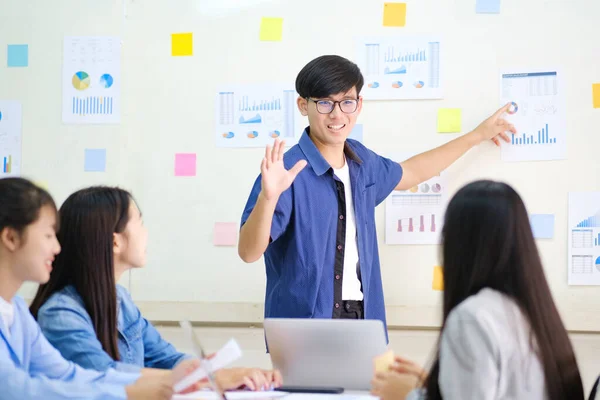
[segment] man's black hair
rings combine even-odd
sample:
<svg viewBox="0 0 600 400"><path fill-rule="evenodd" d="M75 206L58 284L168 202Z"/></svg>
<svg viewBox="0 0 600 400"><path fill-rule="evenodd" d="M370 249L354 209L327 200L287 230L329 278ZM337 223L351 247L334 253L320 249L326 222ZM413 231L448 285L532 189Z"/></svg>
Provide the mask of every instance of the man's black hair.
<svg viewBox="0 0 600 400"><path fill-rule="evenodd" d="M309 62L299 73L296 79L296 90L301 97L323 98L340 93L344 93L355 87L358 95L364 83L364 78L359 68L356 64L345 58L335 55L326 55L317 58Z"/></svg>

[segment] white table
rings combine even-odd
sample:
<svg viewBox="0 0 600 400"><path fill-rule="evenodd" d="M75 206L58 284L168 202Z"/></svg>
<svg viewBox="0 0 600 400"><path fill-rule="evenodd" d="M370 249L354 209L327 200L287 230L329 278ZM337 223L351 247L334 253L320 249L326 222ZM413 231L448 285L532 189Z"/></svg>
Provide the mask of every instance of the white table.
<svg viewBox="0 0 600 400"><path fill-rule="evenodd" d="M369 392L355 391L347 391L341 394L320 394L298 393L289 393L274 391L255 392L249 391L235 391L226 393L227 400L270 400L274 399L297 400L378 400L378 398L370 395ZM175 395L171 400L219 400L217 394L212 391L205 390L183 395Z"/></svg>

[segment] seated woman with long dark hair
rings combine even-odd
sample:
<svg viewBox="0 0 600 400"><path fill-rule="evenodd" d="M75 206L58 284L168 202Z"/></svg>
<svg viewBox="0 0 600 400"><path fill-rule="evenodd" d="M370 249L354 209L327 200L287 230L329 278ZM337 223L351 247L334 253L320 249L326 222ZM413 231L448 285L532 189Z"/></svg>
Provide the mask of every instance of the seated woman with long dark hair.
<svg viewBox="0 0 600 400"><path fill-rule="evenodd" d="M506 184L486 180L472 183L459 190L449 203L444 219L442 259L444 275L443 320L439 343L431 370L427 375L415 364L401 359L387 372L375 375L372 391L384 400L410 399L445 400L490 399L565 400L580 400L584 398L582 383L573 349L554 302L546 280L524 203L516 192Z"/></svg>
<svg viewBox="0 0 600 400"><path fill-rule="evenodd" d="M111 368L122 371L137 372L144 369L145 374L163 374L190 356L179 352L169 343L165 341L151 323L143 317L125 288L116 284L123 273L130 269L143 267L146 262L147 231L143 224L140 212L130 193L122 189L111 187L92 187L74 192L59 209L60 227L58 238L63 251L55 259L53 271L48 282L40 286L30 309L48 340L59 350L63 357L84 367L101 371ZM224 390L242 387L257 390L281 385L281 375L276 371L266 371L254 368L232 368L218 371L215 375L217 383Z"/></svg>

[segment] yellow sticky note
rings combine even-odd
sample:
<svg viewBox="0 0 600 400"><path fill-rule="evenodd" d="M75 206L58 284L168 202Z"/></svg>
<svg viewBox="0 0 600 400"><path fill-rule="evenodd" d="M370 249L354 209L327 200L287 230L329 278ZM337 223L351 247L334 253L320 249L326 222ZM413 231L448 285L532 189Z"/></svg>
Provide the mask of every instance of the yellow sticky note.
<svg viewBox="0 0 600 400"><path fill-rule="evenodd" d="M47 191L48 191L48 184L46 182L42 181L34 181L33 183L37 186Z"/></svg>
<svg viewBox="0 0 600 400"><path fill-rule="evenodd" d="M461 109L455 108L443 108L438 110L438 115L437 132L442 133L454 133L461 132Z"/></svg>
<svg viewBox="0 0 600 400"><path fill-rule="evenodd" d="M443 271L441 266L434 266L433 272L433 276L432 289L435 290L442 291L444 290Z"/></svg>
<svg viewBox="0 0 600 400"><path fill-rule="evenodd" d="M593 107L596 108L600 108L600 83L594 83L596 84L592 84L593 100Z"/></svg>
<svg viewBox="0 0 600 400"><path fill-rule="evenodd" d="M193 33L177 33L171 35L172 49L172 56L193 56Z"/></svg>
<svg viewBox="0 0 600 400"><path fill-rule="evenodd" d="M384 3L383 26L394 27L401 27L405 26L406 20L406 3L396 3L388 2L390 3Z"/></svg>
<svg viewBox="0 0 600 400"><path fill-rule="evenodd" d="M261 19L260 32L260 41L282 41L283 19L284 18L264 17Z"/></svg>
<svg viewBox="0 0 600 400"><path fill-rule="evenodd" d="M389 350L381 355L374 358L374 363L375 373L384 372L388 372L390 367L394 362L395 358L393 350Z"/></svg>

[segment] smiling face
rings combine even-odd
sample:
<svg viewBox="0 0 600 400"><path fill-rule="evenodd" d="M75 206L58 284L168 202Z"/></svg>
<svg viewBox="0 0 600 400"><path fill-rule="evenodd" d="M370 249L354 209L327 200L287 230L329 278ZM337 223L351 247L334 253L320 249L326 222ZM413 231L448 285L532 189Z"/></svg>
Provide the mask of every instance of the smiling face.
<svg viewBox="0 0 600 400"><path fill-rule="evenodd" d="M323 98L298 98L298 106L302 115L308 116L310 127L310 134L312 139L318 143L327 146L338 146L342 145L350 134L354 126L362 108L362 98L357 95L357 89L354 87L344 93L340 93ZM323 112L326 104L318 104L322 100L336 102L333 109L330 113L324 113L318 111L319 107ZM350 111L356 106L355 112L344 112L341 110ZM355 100L359 103L354 104Z"/></svg>
<svg viewBox="0 0 600 400"><path fill-rule="evenodd" d="M52 269L52 263L55 257L60 251L60 246L56 236L56 212L51 206L43 206L40 210L39 216L36 221L26 227L20 234L14 230L6 227L1 234L2 244L9 250L12 260L11 267L13 276L22 282L29 281L39 283L45 283L49 280Z"/></svg>

